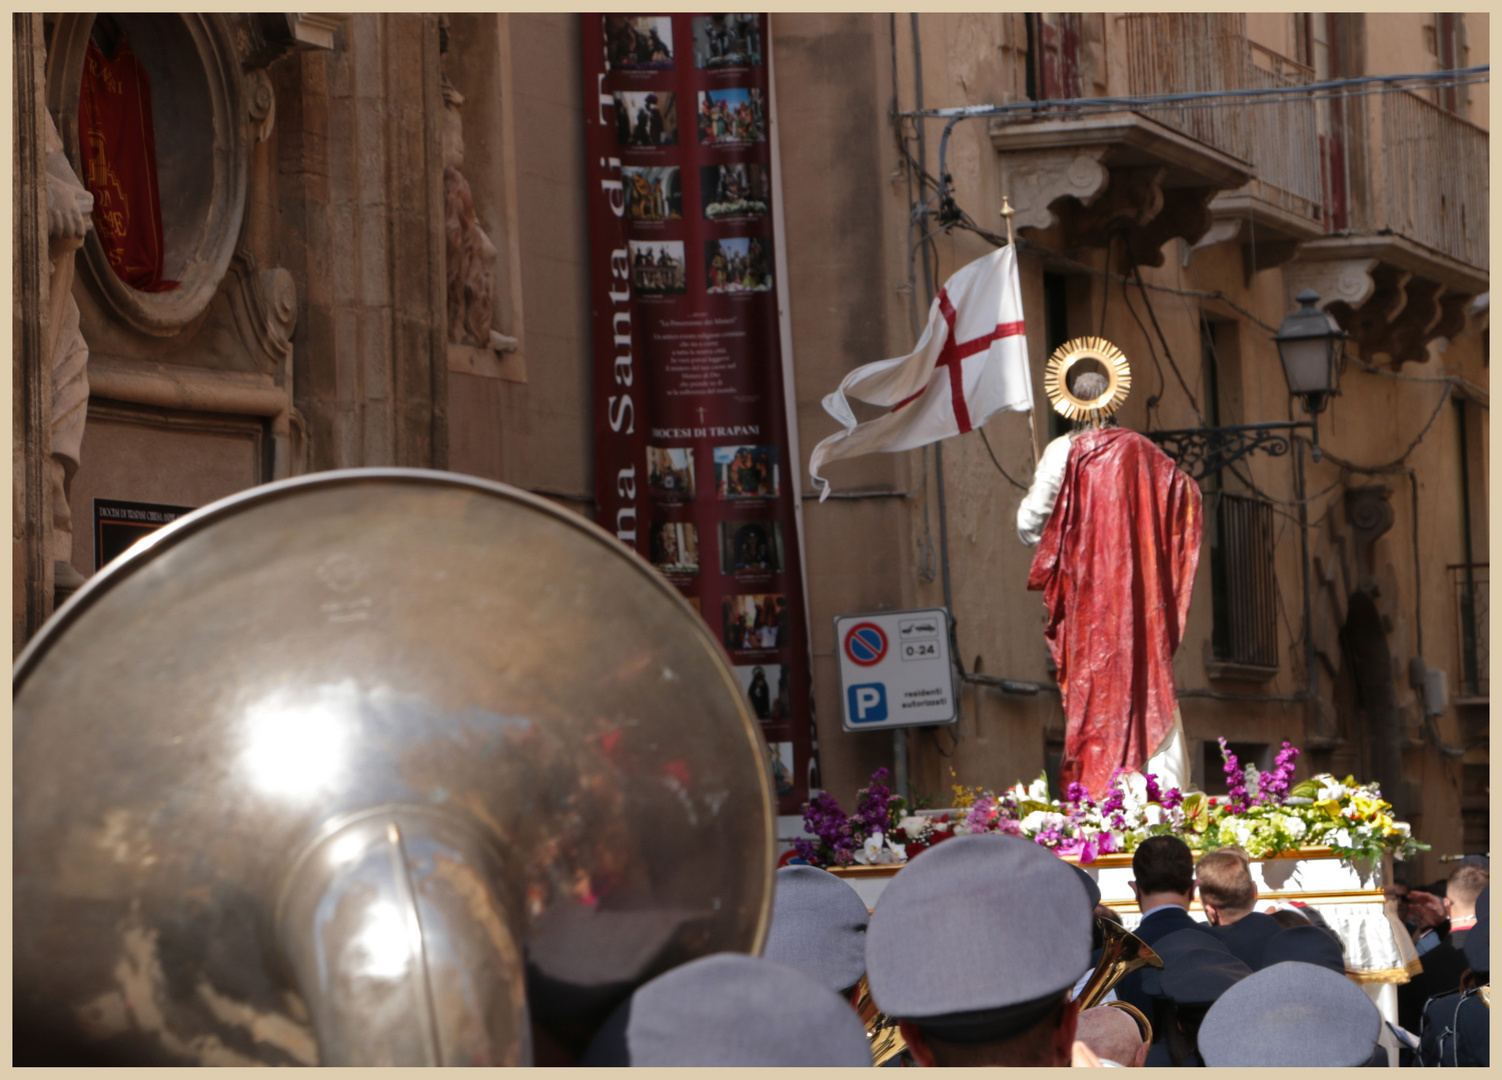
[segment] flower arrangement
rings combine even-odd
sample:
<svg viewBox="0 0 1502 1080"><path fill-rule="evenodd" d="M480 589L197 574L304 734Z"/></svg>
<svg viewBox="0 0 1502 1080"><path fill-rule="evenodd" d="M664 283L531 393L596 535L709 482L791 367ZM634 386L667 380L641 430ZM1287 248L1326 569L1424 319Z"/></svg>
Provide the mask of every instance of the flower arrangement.
<svg viewBox="0 0 1502 1080"><path fill-rule="evenodd" d="M1098 803L1081 784L1070 784L1061 801L1050 797L1046 776L1001 792L955 786L954 810L936 815L909 815L905 800L893 796L886 784L887 769L873 773L871 785L858 793L856 814L846 817L833 797L823 792L805 806L805 829L818 839L796 841L797 854L806 861L819 866L878 865L900 863L950 836L992 832L1024 837L1085 864L1111 853L1130 853L1148 836L1170 834L1203 851L1235 844L1257 859L1306 846L1326 846L1347 860L1378 858L1386 852L1399 859L1428 848L1411 836L1408 824L1394 821L1377 787L1322 774L1293 786L1292 779L1299 750L1285 741L1270 772L1241 765L1222 739L1221 748L1229 795L1219 798L1162 785L1154 774L1118 771Z"/></svg>

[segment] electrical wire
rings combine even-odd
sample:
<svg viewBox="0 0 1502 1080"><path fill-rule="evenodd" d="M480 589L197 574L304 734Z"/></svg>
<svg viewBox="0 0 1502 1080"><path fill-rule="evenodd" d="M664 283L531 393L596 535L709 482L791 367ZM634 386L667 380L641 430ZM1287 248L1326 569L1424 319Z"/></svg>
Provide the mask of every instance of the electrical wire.
<svg viewBox="0 0 1502 1080"><path fill-rule="evenodd" d="M1170 94L1036 100L999 105L990 104L932 109L909 110L899 114L905 118L963 119L1025 113L1066 112L1069 116L1086 115L1097 111L1171 109L1193 104L1199 107L1242 107L1254 104L1282 104L1309 96L1350 98L1410 90L1469 85L1489 81L1489 64L1423 73L1360 76L1288 86L1186 92Z"/></svg>
<svg viewBox="0 0 1502 1080"><path fill-rule="evenodd" d="M990 444L987 436L983 428L973 428L980 436L993 463L999 472L1015 487L1024 492L1029 488L1011 476L1000 464Z"/></svg>

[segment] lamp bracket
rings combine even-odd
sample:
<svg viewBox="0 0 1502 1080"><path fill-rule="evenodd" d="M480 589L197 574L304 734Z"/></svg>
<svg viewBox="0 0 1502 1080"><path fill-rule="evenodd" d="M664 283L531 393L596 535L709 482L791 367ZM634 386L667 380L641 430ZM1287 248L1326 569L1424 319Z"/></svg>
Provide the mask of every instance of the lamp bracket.
<svg viewBox="0 0 1502 1080"><path fill-rule="evenodd" d="M1147 437L1155 442L1194 480L1199 481L1259 450L1272 457L1285 456L1290 449L1292 433L1299 430L1314 430L1314 424L1306 422L1272 422L1250 425L1183 429L1146 432Z"/></svg>

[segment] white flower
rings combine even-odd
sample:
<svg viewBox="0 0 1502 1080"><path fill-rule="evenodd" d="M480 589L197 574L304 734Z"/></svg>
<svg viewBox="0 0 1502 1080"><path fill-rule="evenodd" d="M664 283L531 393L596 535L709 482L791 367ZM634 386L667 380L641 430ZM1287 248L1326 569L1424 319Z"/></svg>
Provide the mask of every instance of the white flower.
<svg viewBox="0 0 1502 1080"><path fill-rule="evenodd" d="M881 861L881 857L884 844L884 837L882 833L878 832L866 837L861 850L854 854L855 861L862 865L878 865Z"/></svg>
<svg viewBox="0 0 1502 1080"><path fill-rule="evenodd" d="M1319 780L1318 801L1323 801L1329 799L1339 799L1348 793L1348 789L1332 777L1321 777Z"/></svg>
<svg viewBox="0 0 1502 1080"><path fill-rule="evenodd" d="M912 841L917 841L923 838L931 827L928 819L915 815L909 815L902 818L899 823L899 828Z"/></svg>
<svg viewBox="0 0 1502 1080"><path fill-rule="evenodd" d="M1044 802L1050 802L1046 777L1040 777L1031 783L1027 791L1027 796L1030 800Z"/></svg>
<svg viewBox="0 0 1502 1080"><path fill-rule="evenodd" d="M1132 813L1139 811L1147 802L1147 786L1145 777L1141 773L1133 772L1120 777L1120 785L1124 795L1124 806Z"/></svg>
<svg viewBox="0 0 1502 1080"><path fill-rule="evenodd" d="M1254 764L1248 764L1243 771L1243 782L1250 796L1256 796L1260 790L1260 774Z"/></svg>
<svg viewBox="0 0 1502 1080"><path fill-rule="evenodd" d="M1304 837L1308 830L1307 824L1300 817L1289 815L1283 815L1280 822L1282 828L1292 837L1296 839Z"/></svg>
<svg viewBox="0 0 1502 1080"><path fill-rule="evenodd" d="M1023 832L1031 835L1049 828L1061 828L1066 820L1064 816L1056 812L1039 810L1031 812L1023 818L1020 824Z"/></svg>
<svg viewBox="0 0 1502 1080"><path fill-rule="evenodd" d="M972 831L966 822L961 821L953 824L953 832L955 836L969 835Z"/></svg>
<svg viewBox="0 0 1502 1080"><path fill-rule="evenodd" d="M932 821L932 828L934 832L942 832L950 830L951 826L951 822L941 821Z"/></svg>
<svg viewBox="0 0 1502 1080"><path fill-rule="evenodd" d="M1154 826L1162 824L1164 820L1164 812L1162 807L1157 804L1148 804L1144 809L1144 817L1147 825Z"/></svg>
<svg viewBox="0 0 1502 1080"><path fill-rule="evenodd" d="M888 842L889 856L888 861L894 863L905 863L908 857L904 846L900 845L894 845Z"/></svg>
<svg viewBox="0 0 1502 1080"><path fill-rule="evenodd" d="M1410 835L1410 825L1405 822L1394 822L1393 827L1400 836L1407 837Z"/></svg>
<svg viewBox="0 0 1502 1080"><path fill-rule="evenodd" d="M1352 837L1349 831L1345 829L1340 829L1332 833L1329 839L1330 846L1342 848L1350 848L1354 846Z"/></svg>

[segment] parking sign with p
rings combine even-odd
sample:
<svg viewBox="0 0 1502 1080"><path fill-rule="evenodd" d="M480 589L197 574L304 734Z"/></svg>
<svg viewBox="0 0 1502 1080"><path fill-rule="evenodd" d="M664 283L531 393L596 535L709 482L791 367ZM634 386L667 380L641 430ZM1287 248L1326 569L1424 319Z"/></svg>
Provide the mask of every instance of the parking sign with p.
<svg viewBox="0 0 1502 1080"><path fill-rule="evenodd" d="M844 730L855 731L952 723L957 719L956 695L949 651L949 617L944 609L922 610L836 617L835 623L841 677Z"/></svg>

